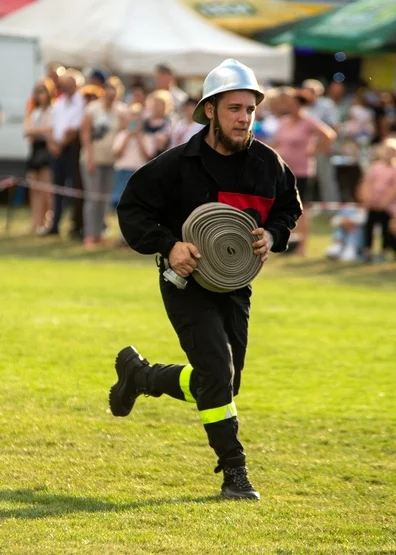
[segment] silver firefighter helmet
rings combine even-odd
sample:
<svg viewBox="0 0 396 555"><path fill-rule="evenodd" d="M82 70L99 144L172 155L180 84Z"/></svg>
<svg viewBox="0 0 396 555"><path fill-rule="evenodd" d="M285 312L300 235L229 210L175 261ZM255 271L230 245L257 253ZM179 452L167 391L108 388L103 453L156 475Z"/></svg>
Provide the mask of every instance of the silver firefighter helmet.
<svg viewBox="0 0 396 555"><path fill-rule="evenodd" d="M261 91L254 73L250 68L234 59L228 58L210 72L205 79L203 87L203 94L202 98L195 108L193 116L194 121L204 125L210 123L205 114L204 107L206 101L218 94L229 91L238 90L249 90L255 93L257 106L263 100L264 96L263 92Z"/></svg>

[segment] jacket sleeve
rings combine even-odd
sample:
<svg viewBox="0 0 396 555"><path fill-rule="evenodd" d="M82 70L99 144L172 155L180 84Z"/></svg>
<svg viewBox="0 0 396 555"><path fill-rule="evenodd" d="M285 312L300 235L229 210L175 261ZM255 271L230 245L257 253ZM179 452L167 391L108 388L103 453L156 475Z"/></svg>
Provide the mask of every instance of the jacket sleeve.
<svg viewBox="0 0 396 555"><path fill-rule="evenodd" d="M153 254L158 253L167 258L171 249L178 240L167 228L160 225L161 215L166 212L167 207L165 183L170 182L168 174L170 170L170 166L163 154L147 164L134 173L129 180L125 189L121 196L117 209L119 223L122 234L131 248L142 254Z"/></svg>
<svg viewBox="0 0 396 555"><path fill-rule="evenodd" d="M291 231L296 225L297 221L302 214L302 206L296 184L296 178L284 161L278 155L277 160L277 178L275 202L271 208L264 226L273 235L274 243L271 250L274 252L282 252L286 250Z"/></svg>

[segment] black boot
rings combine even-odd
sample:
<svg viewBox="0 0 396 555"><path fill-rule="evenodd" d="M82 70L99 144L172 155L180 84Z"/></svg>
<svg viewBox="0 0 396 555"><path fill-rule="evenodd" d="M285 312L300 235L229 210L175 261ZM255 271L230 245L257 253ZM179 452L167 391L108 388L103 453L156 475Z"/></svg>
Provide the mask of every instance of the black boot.
<svg viewBox="0 0 396 555"><path fill-rule="evenodd" d="M142 358L135 348L131 347L127 347L118 353L115 363L115 367L118 377L118 382L110 388L109 401L110 408L113 415L123 417L128 415L131 411L138 396L142 394L160 396L149 390L148 377L151 367L147 360Z"/></svg>
<svg viewBox="0 0 396 555"><path fill-rule="evenodd" d="M217 473L222 469L224 476L224 480L221 488L221 492L224 497L231 499L243 499L260 500L260 496L248 479L248 474L246 466L238 466L234 467L224 464L223 468L216 468Z"/></svg>

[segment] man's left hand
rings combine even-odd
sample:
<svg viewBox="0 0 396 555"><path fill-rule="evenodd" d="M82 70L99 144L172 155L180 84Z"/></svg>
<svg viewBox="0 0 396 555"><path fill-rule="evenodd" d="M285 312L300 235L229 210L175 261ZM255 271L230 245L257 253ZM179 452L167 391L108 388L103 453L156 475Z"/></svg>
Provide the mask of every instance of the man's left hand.
<svg viewBox="0 0 396 555"><path fill-rule="evenodd" d="M273 239L272 234L268 231L262 228L258 228L252 231L252 235L257 239L252 244L254 254L261 256L261 262L264 263L268 258L270 250L273 244Z"/></svg>

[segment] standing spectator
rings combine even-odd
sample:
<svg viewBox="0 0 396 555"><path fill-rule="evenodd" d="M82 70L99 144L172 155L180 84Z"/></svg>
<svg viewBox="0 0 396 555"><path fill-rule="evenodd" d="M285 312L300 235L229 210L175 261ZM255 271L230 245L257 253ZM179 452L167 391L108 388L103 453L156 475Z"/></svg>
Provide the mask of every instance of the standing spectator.
<svg viewBox="0 0 396 555"><path fill-rule="evenodd" d="M346 118L349 111L350 105L350 100L349 95L347 95L346 89L344 83L335 81L332 81L329 85L327 91L327 98L333 102L336 107L338 111L338 121L343 122ZM330 122L331 120L331 114L330 116Z"/></svg>
<svg viewBox="0 0 396 555"><path fill-rule="evenodd" d="M324 96L324 86L320 81L313 79L307 79L302 83L302 88L309 96L309 102L307 106L307 114L321 121L328 126L336 130L340 121L340 116L338 108L332 100ZM324 140L324 142L319 141L316 150L316 168L317 178L321 200L326 202L337 201L341 199L339 187L336 178L336 172L331 162L331 145L328 141Z"/></svg>
<svg viewBox="0 0 396 555"><path fill-rule="evenodd" d="M331 98L324 96L325 89L322 83L315 79L308 79L302 82L302 90L306 95L308 102L306 110L307 114L323 122L332 128L336 128L340 121L340 115L337 106Z"/></svg>
<svg viewBox="0 0 396 555"><path fill-rule="evenodd" d="M48 66L47 71L47 75L42 81L49 93L52 103L61 96L62 92L60 86L60 79L54 67ZM28 116L32 111L35 107L35 103L34 94L28 98L26 108L26 115Z"/></svg>
<svg viewBox="0 0 396 555"><path fill-rule="evenodd" d="M81 132L82 150L82 165L84 185L88 195L84 203L84 243L87 248L100 242L104 226L104 219L108 201L105 195L110 195L113 183L113 171L114 157L112 148L116 134L125 123L123 112L125 113L124 105L116 99L117 92L115 86L106 82L104 96L99 99L88 104L86 108Z"/></svg>
<svg viewBox="0 0 396 555"><path fill-rule="evenodd" d="M280 108L279 95L279 89L273 88L271 89L265 90L265 96L263 102L257 106L252 130L256 139L271 144L271 141L279 126L279 116L278 109Z"/></svg>
<svg viewBox="0 0 396 555"><path fill-rule="evenodd" d="M354 99L344 120L338 127L338 137L334 147L333 163L336 168L338 181L342 200L350 201L354 198L356 189L361 180L362 173L367 169L369 154L369 145L374 132L373 115L372 111L361 105L358 99Z"/></svg>
<svg viewBox="0 0 396 555"><path fill-rule="evenodd" d="M396 195L391 205L389 210L390 216L390 220L388 226L389 237L390 245L390 246L393 251L395 261L396 259Z"/></svg>
<svg viewBox="0 0 396 555"><path fill-rule="evenodd" d="M392 139L396 139L396 121L390 125L389 128L389 132L385 139L385 140Z"/></svg>
<svg viewBox="0 0 396 555"><path fill-rule="evenodd" d="M87 84L82 87L81 87L79 91L80 93L83 97L85 102L85 106L86 106L91 102L103 97L105 92L103 87L99 87L98 85L91 84Z"/></svg>
<svg viewBox="0 0 396 555"><path fill-rule="evenodd" d="M92 69L88 76L86 81L86 85L91 85L102 88L103 89L105 85L106 81L109 76L108 72L105 70L101 68L96 68Z"/></svg>
<svg viewBox="0 0 396 555"><path fill-rule="evenodd" d="M79 241L83 240L84 235L83 226L84 198L77 197L73 199L72 222L72 228L70 232L70 237ZM100 76L95 77L95 70L89 79L89 81L93 80L95 84L86 84L79 89L80 94L82 95L86 106L91 102L100 98L104 95L104 90L103 85L97 84L101 82ZM82 191L84 190L80 160L81 158L81 139L79 133L73 143L72 153L74 168L75 183L74 184L76 190Z"/></svg>
<svg viewBox="0 0 396 555"><path fill-rule="evenodd" d="M175 75L169 66L164 64L160 64L156 67L155 76L155 89L161 89L168 90L172 97L174 110L178 113L181 113L183 104L185 103L188 97L187 93L181 89L177 86L176 81Z"/></svg>
<svg viewBox="0 0 396 555"><path fill-rule="evenodd" d="M324 123L305 114L304 109L307 103L306 95L295 91L288 95L288 116L283 117L277 132L274 137L273 146L289 166L296 177L298 190L303 204L306 200L308 180L314 173L314 165L315 141L318 137L329 143L337 138L335 131ZM305 255L309 230L307 214L304 212L299 221L298 229L301 234L301 240L298 247L298 254Z"/></svg>
<svg viewBox="0 0 396 555"><path fill-rule="evenodd" d="M50 64L47 68L47 74L46 81L51 80L53 84L54 90L50 92L52 97L56 99L60 97L61 96L63 92L61 83L61 79L56 69L56 66L51 66Z"/></svg>
<svg viewBox="0 0 396 555"><path fill-rule="evenodd" d="M46 221L46 216L51 207L51 193L48 191L42 191L34 188L35 182L50 184L52 179L50 167L50 154L48 148L47 141L51 130L52 120L52 110L50 93L42 81L35 85L33 96L33 108L31 112L27 117L25 121L25 136L28 140L30 144L30 153L27 162L27 179L33 187L29 192L30 196L31 220L30 231L40 233L45 229Z"/></svg>
<svg viewBox="0 0 396 555"><path fill-rule="evenodd" d="M129 103L130 105L134 105L136 104L140 105L144 107L146 99L147 94L143 84L135 84L132 88Z"/></svg>
<svg viewBox="0 0 396 555"><path fill-rule="evenodd" d="M384 99L379 92L368 88L360 88L356 93L355 98L355 102L371 110L374 115L374 124L375 128L374 135L370 144L374 145L382 143L386 138L389 132L389 123L386 112Z"/></svg>
<svg viewBox="0 0 396 555"><path fill-rule="evenodd" d="M389 134L390 127L396 123L396 97L394 93L386 92L382 92L381 97L382 103L384 107L386 121L387 123L387 128L386 130Z"/></svg>
<svg viewBox="0 0 396 555"><path fill-rule="evenodd" d="M116 207L120 197L129 179L137 170L154 157L156 150L154 135L143 132L142 114L129 108L128 115L128 127L119 131L115 138L113 146L113 152L115 159L114 167L115 173L115 182L112 197L112 205Z"/></svg>
<svg viewBox="0 0 396 555"><path fill-rule="evenodd" d="M64 187L68 179L74 186L75 180L75 166L73 156L73 144L77 137L80 129L83 115L84 105L84 98L78 93L75 79L69 75L60 78L60 85L63 92L62 96L56 102L53 109L52 125L49 145L49 149L52 156L52 168L54 180L56 185ZM51 226L48 230L47 234L59 235L59 226L62 214L64 196L56 192L54 206L54 218Z"/></svg>
<svg viewBox="0 0 396 555"><path fill-rule="evenodd" d="M134 104L134 98L137 103L140 100L139 97L142 93L143 99L141 105L145 103L146 92L145 87L145 82L143 76L137 74L133 75L129 75L126 80L126 90L124 98L124 102L128 105Z"/></svg>
<svg viewBox="0 0 396 555"><path fill-rule="evenodd" d="M171 147L177 146L181 144L186 143L189 139L203 128L203 126L193 120L193 114L198 101L198 100L189 96L183 106L183 115L182 119L175 123L174 123L171 134Z"/></svg>
<svg viewBox="0 0 396 555"><path fill-rule="evenodd" d="M132 107L136 110L139 105L142 109L145 106L147 93L143 83L139 82L134 82L130 87L129 91L125 96L124 100L128 106Z"/></svg>
<svg viewBox="0 0 396 555"><path fill-rule="evenodd" d="M166 90L155 90L147 98L147 109L149 116L144 122L143 131L154 135L156 147L156 156L169 148L172 124L170 116L173 108L172 95Z"/></svg>
<svg viewBox="0 0 396 555"><path fill-rule="evenodd" d="M389 211L392 204L396 197L396 147L394 141L386 141L379 147L378 159L372 162L364 178L359 191L359 197L364 207L368 210L367 221L365 227L365 257L368 262L373 261L373 235L374 229L378 224L381 229L381 250L377 258L378 261L384 261L386 250L392 247L392 239L389 233L389 225L391 217Z"/></svg>
<svg viewBox="0 0 396 555"><path fill-rule="evenodd" d="M367 134L370 138L375 134L374 121L374 117L373 110L368 107L359 94L356 94L353 98L349 109L345 116L344 125L347 130L350 126L351 131L347 134L358 136L362 134Z"/></svg>

